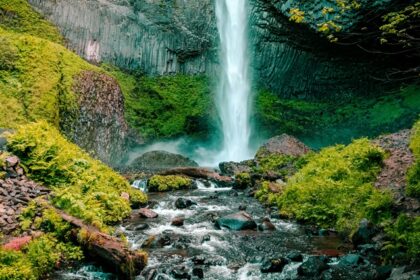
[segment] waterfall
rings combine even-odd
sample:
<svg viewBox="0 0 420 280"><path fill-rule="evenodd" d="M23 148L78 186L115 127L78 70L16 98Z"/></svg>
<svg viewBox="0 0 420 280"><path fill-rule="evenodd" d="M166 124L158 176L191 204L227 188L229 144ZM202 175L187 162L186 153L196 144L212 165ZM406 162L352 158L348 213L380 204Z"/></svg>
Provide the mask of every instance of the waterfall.
<svg viewBox="0 0 420 280"><path fill-rule="evenodd" d="M247 0L216 0L216 7L217 25L219 33L221 45L221 59L222 65L221 69L219 87L216 99L216 104L219 116L222 123L223 139L223 148L218 157L218 161L240 161L253 157L249 148L250 128L250 110L251 88L250 83L247 33L248 19Z"/></svg>

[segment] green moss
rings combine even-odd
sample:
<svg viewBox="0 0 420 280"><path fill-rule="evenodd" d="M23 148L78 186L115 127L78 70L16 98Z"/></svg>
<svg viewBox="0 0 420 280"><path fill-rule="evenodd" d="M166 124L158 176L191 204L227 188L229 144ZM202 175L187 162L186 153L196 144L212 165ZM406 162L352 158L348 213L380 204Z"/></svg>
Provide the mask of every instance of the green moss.
<svg viewBox="0 0 420 280"><path fill-rule="evenodd" d="M44 19L41 15L34 11L26 0L0 0L0 27L1 27L7 30L19 33L23 33L46 39L53 42L62 43L63 39L56 27Z"/></svg>
<svg viewBox="0 0 420 280"><path fill-rule="evenodd" d="M387 240L384 245L382 249L385 253L387 258L389 261L398 262L402 264L408 263L410 259L418 259L420 255L420 247L417 245L420 244L420 217L411 217L405 214L400 214L396 220L388 225L385 229L387 236Z"/></svg>
<svg viewBox="0 0 420 280"><path fill-rule="evenodd" d="M130 194L131 203L146 203L147 196L131 187L126 180L99 161L93 159L78 147L61 136L57 130L43 121L36 123L20 126L15 133L8 137L8 149L19 157L28 171L30 178L47 186L54 190L54 195L52 201L55 206L100 228L120 221L130 213L130 203L120 196L124 192Z"/></svg>
<svg viewBox="0 0 420 280"><path fill-rule="evenodd" d="M244 189L251 186L251 176L249 173L245 172L241 173L240 173L235 176L235 186L240 189Z"/></svg>
<svg viewBox="0 0 420 280"><path fill-rule="evenodd" d="M109 71L118 79L125 97L126 118L131 127L135 129L138 133L147 139L166 138L174 137L186 134L193 135L203 135L207 133L208 129L208 122L212 115L212 100L210 90L209 80L204 76L197 76L179 75L156 77L147 77L137 73L127 74L109 66L103 66Z"/></svg>
<svg viewBox="0 0 420 280"><path fill-rule="evenodd" d="M420 113L420 88L414 84L380 97L356 97L351 100L346 99L314 102L296 99L283 99L268 91L264 90L257 95L255 108L256 112L255 118L258 126L262 127L264 131L268 131L268 137L285 133L294 135L306 140L307 143L316 148L337 143L347 143L352 139L367 136L375 136L386 132L390 132L410 126ZM320 139L323 143L317 143L315 139Z"/></svg>
<svg viewBox="0 0 420 280"><path fill-rule="evenodd" d="M257 191L255 195L256 198L262 203L269 205L276 205L277 199L279 195L278 193L273 193L270 189L270 184L278 184L276 183L275 183L267 181L263 181L261 184L260 188ZM278 185L279 189L281 189L281 187L282 186Z"/></svg>
<svg viewBox="0 0 420 280"><path fill-rule="evenodd" d="M411 149L415 157L415 161L408 171L407 178L407 184L406 191L407 195L418 198L420 198L420 121L417 121L412 130L410 145L410 149Z"/></svg>
<svg viewBox="0 0 420 280"><path fill-rule="evenodd" d="M40 38L8 32L0 31L0 41L7 44L5 51L15 53L8 56L7 68L0 69L0 102L9 109L0 111L0 127L13 128L20 124L38 120L46 120L58 127L60 123L60 115L73 111L77 108L77 98L73 91L73 78L83 70L102 71L98 68L89 64L79 57L62 46Z"/></svg>
<svg viewBox="0 0 420 280"><path fill-rule="evenodd" d="M295 157L286 155L276 154L271 154L265 155L263 151L260 150L256 156L257 162L258 162L257 166L253 168L253 171L260 174L269 174L286 178L291 175L295 173L296 170L306 163L306 156L300 157Z"/></svg>
<svg viewBox="0 0 420 280"><path fill-rule="evenodd" d="M32 241L20 251L7 251L0 248L0 280L27 280L46 279L43 277L55 269L58 263L81 260L83 255L81 249L68 243L59 242L55 237L48 235L43 235Z"/></svg>
<svg viewBox="0 0 420 280"><path fill-rule="evenodd" d="M175 176L171 175L167 176L156 175L152 177L151 177L148 182L148 187L149 191L156 192L162 192L178 190L183 189L189 189L191 188L193 183L191 179L181 176Z"/></svg>
<svg viewBox="0 0 420 280"><path fill-rule="evenodd" d="M308 159L308 163L289 180L283 193L277 196L277 203L282 214L301 220L311 222L323 227L332 227L342 232L349 234L357 227L361 219L366 217L374 221L378 221L389 217L389 210L392 200L388 193L381 193L373 187L373 183L381 169L384 152L379 148L373 145L366 139L360 139L347 146L339 145L322 149L320 153L311 155Z"/></svg>

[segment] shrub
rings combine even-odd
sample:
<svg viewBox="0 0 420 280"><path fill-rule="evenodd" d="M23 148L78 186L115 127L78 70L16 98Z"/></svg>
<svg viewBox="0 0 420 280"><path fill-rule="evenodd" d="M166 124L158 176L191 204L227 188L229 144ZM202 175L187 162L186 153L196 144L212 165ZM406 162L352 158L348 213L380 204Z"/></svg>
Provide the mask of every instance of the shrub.
<svg viewBox="0 0 420 280"><path fill-rule="evenodd" d="M392 201L389 193L382 193L375 189L372 184L381 169L384 152L379 148L373 145L366 139L360 139L347 146L340 145L326 148L308 158L308 163L289 180L283 194L277 196L277 203L282 213L300 220L311 222L323 227L333 227L340 231L350 234L357 226L360 220L366 217L373 220L378 221L389 217L388 209Z"/></svg>
<svg viewBox="0 0 420 280"><path fill-rule="evenodd" d="M407 184L406 191L407 195L418 198L420 198L420 121L417 121L412 130L411 140L410 144L410 148L415 156L415 162L408 171L407 176Z"/></svg>
<svg viewBox="0 0 420 280"><path fill-rule="evenodd" d="M382 249L385 253L388 260L392 261L396 261L402 263L406 262L409 258L417 259L420 255L420 247L417 245L420 244L420 217L411 217L405 214L400 214L395 222L390 223L385 229L387 236L387 240L384 245ZM400 259L392 259L396 257Z"/></svg>
<svg viewBox="0 0 420 280"><path fill-rule="evenodd" d="M11 279L16 280L22 279L23 280L41 279L47 274L55 269L62 262L76 261L81 260L83 255L81 249L68 243L59 242L55 237L48 235L43 235L29 243L21 252L13 251L7 251L0 248L0 280L7 280Z"/></svg>
<svg viewBox="0 0 420 280"><path fill-rule="evenodd" d="M126 180L101 162L92 158L77 146L67 141L57 129L42 121L36 123L20 126L15 133L8 136L8 148L21 159L22 164L26 167L30 178L47 186L54 190L52 202L56 206L66 211L70 214L83 219L88 222L100 227L120 221L130 213L130 203L121 197L122 192L130 193L131 203L145 203L147 199L146 195L131 187Z"/></svg>
<svg viewBox="0 0 420 280"><path fill-rule="evenodd" d="M184 189L189 189L192 187L193 183L191 179L181 176L175 176L171 175L167 176L156 175L152 177L151 177L148 182L148 189L153 192L153 191L162 192L177 190Z"/></svg>

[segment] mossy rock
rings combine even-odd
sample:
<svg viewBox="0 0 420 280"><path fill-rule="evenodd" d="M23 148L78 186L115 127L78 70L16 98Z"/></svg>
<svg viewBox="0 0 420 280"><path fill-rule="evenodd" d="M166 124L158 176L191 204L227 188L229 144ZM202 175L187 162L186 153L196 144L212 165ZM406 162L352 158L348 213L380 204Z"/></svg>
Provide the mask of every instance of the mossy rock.
<svg viewBox="0 0 420 280"><path fill-rule="evenodd" d="M245 189L249 187L251 187L252 183L251 176L249 173L244 172L242 173L236 174L235 179L234 188L237 189Z"/></svg>
<svg viewBox="0 0 420 280"><path fill-rule="evenodd" d="M192 179L182 176L172 175L164 176L160 175L156 175L151 177L148 181L148 190L152 192L163 192L179 190L184 189L190 189L195 187L194 181Z"/></svg>

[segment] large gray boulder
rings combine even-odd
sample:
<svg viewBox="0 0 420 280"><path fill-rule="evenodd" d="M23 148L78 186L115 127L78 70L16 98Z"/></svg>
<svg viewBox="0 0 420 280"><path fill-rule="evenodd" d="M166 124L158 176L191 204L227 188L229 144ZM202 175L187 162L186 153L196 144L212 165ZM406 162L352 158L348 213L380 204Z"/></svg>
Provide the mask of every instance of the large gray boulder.
<svg viewBox="0 0 420 280"><path fill-rule="evenodd" d="M164 151L152 151L143 154L134 160L130 165L130 169L138 171L160 171L168 169L178 168L183 167L198 167L198 164L194 161L184 156Z"/></svg>

